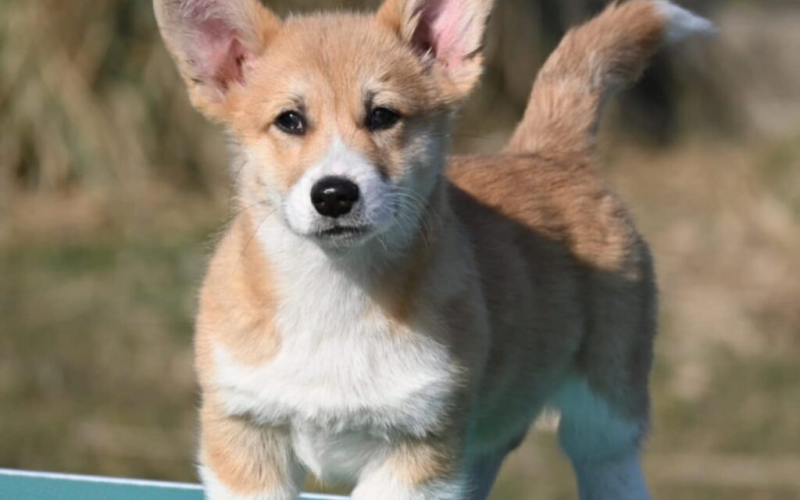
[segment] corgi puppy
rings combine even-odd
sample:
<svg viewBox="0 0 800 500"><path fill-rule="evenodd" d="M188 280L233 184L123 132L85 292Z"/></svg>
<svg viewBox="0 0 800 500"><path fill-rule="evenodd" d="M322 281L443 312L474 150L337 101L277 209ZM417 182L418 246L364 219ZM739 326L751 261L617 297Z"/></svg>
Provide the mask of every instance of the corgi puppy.
<svg viewBox="0 0 800 500"><path fill-rule="evenodd" d="M520 443L532 422L546 406L560 410L559 440L575 469L581 499L646 499L648 494L639 463L640 446L648 428L648 382L656 324L656 288L650 253L623 205L595 172L595 134L604 100L639 76L650 57L664 43L712 30L710 23L665 0L635 0L611 4L600 16L569 33L538 75L525 117L504 153L493 156L447 157L454 114L479 81L483 65L482 40L492 0L387 0L375 14L326 13L280 19L255 0L154 0L158 24L196 106L205 116L224 127L231 141L239 213L219 243L203 285L196 328L196 365L202 390L200 471L210 500L295 500L307 471L324 480L351 482L354 500L486 500L505 456Z"/></svg>

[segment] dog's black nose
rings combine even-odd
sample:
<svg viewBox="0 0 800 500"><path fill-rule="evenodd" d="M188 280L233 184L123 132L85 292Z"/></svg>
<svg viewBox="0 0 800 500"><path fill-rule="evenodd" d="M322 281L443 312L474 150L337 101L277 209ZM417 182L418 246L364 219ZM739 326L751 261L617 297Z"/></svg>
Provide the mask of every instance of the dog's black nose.
<svg viewBox="0 0 800 500"><path fill-rule="evenodd" d="M348 214L359 199L360 195L359 187L353 182L345 178L339 177L325 177L319 181L312 187L311 194L311 200L318 213L324 216L335 218Z"/></svg>

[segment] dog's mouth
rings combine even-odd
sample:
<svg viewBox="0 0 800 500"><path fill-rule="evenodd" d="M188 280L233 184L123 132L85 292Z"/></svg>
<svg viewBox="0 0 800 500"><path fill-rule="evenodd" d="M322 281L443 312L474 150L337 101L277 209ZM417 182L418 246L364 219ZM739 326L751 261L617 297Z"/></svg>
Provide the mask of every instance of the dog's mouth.
<svg viewBox="0 0 800 500"><path fill-rule="evenodd" d="M315 237L325 240L346 240L358 238L369 233L370 228L366 226L336 226L316 232Z"/></svg>

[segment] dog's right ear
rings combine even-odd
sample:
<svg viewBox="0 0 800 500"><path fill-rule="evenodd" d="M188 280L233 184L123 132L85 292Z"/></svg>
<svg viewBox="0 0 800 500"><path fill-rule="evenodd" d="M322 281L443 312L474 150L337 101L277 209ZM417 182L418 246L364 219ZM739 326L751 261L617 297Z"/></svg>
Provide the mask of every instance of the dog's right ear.
<svg viewBox="0 0 800 500"><path fill-rule="evenodd" d="M280 28L281 21L257 0L154 0L156 18L167 47L172 55L187 86L193 105L213 121L223 121L230 110L230 94L237 90L247 86L254 62L265 50L270 39Z"/></svg>

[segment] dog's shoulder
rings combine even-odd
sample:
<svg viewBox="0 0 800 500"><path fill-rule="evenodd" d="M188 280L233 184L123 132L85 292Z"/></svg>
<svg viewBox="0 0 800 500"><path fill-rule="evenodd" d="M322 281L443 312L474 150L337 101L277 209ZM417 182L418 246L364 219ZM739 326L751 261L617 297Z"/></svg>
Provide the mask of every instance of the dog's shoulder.
<svg viewBox="0 0 800 500"><path fill-rule="evenodd" d="M258 365L273 357L279 348L279 340L274 324L276 298L269 264L261 252L255 237L256 228L246 211L242 212L233 220L217 243L200 292L195 341L198 373L202 381L213 376L213 348L223 345L245 364Z"/></svg>

